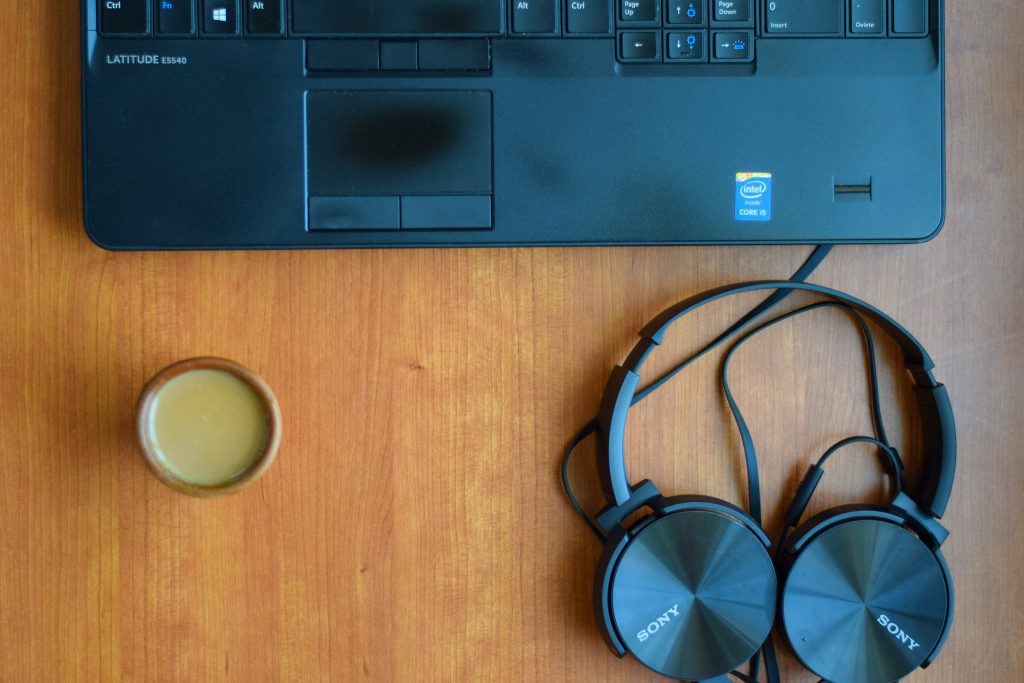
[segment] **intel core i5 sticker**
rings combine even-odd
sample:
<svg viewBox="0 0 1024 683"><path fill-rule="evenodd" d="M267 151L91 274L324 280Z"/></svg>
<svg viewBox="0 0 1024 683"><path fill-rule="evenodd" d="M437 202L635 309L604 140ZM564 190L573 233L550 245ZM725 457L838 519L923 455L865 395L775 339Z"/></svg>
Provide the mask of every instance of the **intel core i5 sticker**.
<svg viewBox="0 0 1024 683"><path fill-rule="evenodd" d="M768 173L736 173L735 217L736 221L771 221L772 174Z"/></svg>

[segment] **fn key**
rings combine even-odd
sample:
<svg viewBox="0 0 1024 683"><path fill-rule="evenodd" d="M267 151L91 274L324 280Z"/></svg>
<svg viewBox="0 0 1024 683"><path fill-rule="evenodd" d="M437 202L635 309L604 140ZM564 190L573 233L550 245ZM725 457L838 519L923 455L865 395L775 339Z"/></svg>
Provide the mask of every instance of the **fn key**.
<svg viewBox="0 0 1024 683"><path fill-rule="evenodd" d="M279 35L283 33L282 8L282 0L245 0L246 6L247 32L252 34Z"/></svg>

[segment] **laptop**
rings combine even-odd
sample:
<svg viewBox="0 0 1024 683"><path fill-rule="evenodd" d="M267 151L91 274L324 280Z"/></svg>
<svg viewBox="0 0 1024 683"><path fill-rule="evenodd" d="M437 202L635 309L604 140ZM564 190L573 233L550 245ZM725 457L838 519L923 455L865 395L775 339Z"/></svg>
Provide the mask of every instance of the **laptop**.
<svg viewBox="0 0 1024 683"><path fill-rule="evenodd" d="M916 242L937 234L944 218L944 80L942 0L82 0L85 229L95 242L108 249L212 249L563 245Z"/></svg>

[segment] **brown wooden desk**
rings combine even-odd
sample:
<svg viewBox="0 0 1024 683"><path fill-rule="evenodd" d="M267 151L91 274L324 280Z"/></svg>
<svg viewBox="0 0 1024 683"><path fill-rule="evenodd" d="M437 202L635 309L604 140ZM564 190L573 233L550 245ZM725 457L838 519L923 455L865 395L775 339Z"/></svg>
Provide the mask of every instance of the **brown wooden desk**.
<svg viewBox="0 0 1024 683"><path fill-rule="evenodd" d="M590 587L599 548L562 498L556 474L560 448L594 410L609 368L621 359L644 320L677 299L710 286L747 278L788 275L808 251L804 248L664 248L140 254L108 254L90 244L80 225L78 2L43 0L6 4L0 22L8 47L0 64L0 661L0 680L648 680L654 677L634 661L612 658L592 625ZM933 351L957 409L961 459L946 554L955 576L957 611L953 634L935 668L912 679L942 682L1021 680L1024 675L1024 598L1018 573L1024 565L1022 372L1024 249L1021 169L1024 164L1024 7L1018 1L948 2L949 213L944 233L923 246L839 248L814 279L871 300L904 322ZM256 487L225 501L190 500L164 488L145 468L133 448L130 425L133 402L145 379L167 363L200 353L228 356L261 371L277 391L285 414L285 440L279 462ZM821 312L765 335L736 360L734 381L762 450L766 503L774 533L783 494L790 494L808 461L836 437L869 428L861 350L850 323L836 313ZM742 501L738 446L708 361L638 408L630 427L631 467L668 490L705 492ZM816 507L882 496L880 469L866 449L835 461ZM658 362L662 367L731 321L749 300L716 308L675 333ZM911 415L902 382L885 399L892 422ZM585 452L572 473L591 503L597 503ZM787 681L814 681L786 657ZM914 461L914 430L906 430L903 451Z"/></svg>

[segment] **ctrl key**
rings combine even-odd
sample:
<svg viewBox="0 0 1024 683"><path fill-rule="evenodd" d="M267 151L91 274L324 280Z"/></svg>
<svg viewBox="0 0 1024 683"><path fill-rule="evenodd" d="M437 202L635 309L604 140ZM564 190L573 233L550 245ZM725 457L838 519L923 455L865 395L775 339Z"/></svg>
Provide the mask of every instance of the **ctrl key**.
<svg viewBox="0 0 1024 683"><path fill-rule="evenodd" d="M101 15L101 31L105 34L124 34L129 35L146 34L149 30L149 0L99 0Z"/></svg>
<svg viewBox="0 0 1024 683"><path fill-rule="evenodd" d="M651 31L620 33L619 39L621 60L629 62L659 61L659 33Z"/></svg>

